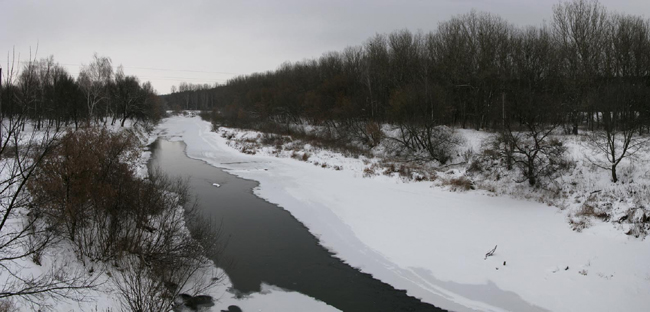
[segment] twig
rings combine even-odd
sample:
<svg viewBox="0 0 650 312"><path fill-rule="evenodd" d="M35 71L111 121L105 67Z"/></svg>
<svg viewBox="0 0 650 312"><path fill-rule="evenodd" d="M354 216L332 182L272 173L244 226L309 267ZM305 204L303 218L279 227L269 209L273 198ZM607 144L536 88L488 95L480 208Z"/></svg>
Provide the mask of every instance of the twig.
<svg viewBox="0 0 650 312"><path fill-rule="evenodd" d="M497 248L497 245L495 245L495 247L493 249L486 253L484 260L488 259L486 258L488 257L493 256L493 255Z"/></svg>

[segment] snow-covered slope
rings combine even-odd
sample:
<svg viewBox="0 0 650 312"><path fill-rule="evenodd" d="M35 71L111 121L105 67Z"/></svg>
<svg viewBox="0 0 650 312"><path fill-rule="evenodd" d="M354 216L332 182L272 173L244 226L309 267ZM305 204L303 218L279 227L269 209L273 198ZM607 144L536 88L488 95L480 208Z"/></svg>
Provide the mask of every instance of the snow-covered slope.
<svg viewBox="0 0 650 312"><path fill-rule="evenodd" d="M49 246L40 258L40 264L36 264L31 257L22 258L15 261L3 261L3 266L8 266L22 278L38 278L47 274L52 271L63 272L71 276L75 275L80 279L87 280L96 288L86 289L79 293L66 293L68 297L57 296L53 298L49 296L11 297L0 300L0 311L27 311L31 310L64 311L121 311L120 295L113 277L117 275L114 267L108 264L88 261L85 265L79 260L69 242L62 241ZM338 310L324 303L304 295L294 292L289 292L270 285L262 285L262 292L239 298L228 290L232 285L226 274L221 269L213 268L216 272L212 274L206 274L205 278L216 276L223 276L222 280L207 292L215 299L215 306L209 311L218 311L227 310L229 305L235 305L246 311L301 311L332 312ZM156 139L161 129L152 133L147 133L142 128L134 127L129 123L126 128L136 131L143 145L148 145ZM6 290L18 278L9 274L6 267L0 269L0 292ZM138 160L137 167L138 174L144 177L147 173L146 164L150 157L150 152L144 151ZM26 215L22 211L16 214L7 222L15 223L18 229ZM6 179L7 172L0 170L0 178ZM122 128L118 126L108 127L116 131ZM7 159L0 159L0 165L7 161Z"/></svg>
<svg viewBox="0 0 650 312"><path fill-rule="evenodd" d="M579 233L572 230L566 220L566 214L554 207L533 202L489 195L485 192L455 193L436 187L430 182L405 183L383 176L365 178L356 170L329 170L293 159L259 155L246 155L228 146L226 139L211 131L211 125L197 118L171 117L159 126L166 137L176 137L186 142L188 156L228 169L233 174L261 182L256 194L286 209L307 226L323 245L332 250L344 261L427 302L452 310L505 311L647 311L650 299L650 242L629 237L609 225L594 226ZM496 244L498 248L492 257L483 258Z"/></svg>

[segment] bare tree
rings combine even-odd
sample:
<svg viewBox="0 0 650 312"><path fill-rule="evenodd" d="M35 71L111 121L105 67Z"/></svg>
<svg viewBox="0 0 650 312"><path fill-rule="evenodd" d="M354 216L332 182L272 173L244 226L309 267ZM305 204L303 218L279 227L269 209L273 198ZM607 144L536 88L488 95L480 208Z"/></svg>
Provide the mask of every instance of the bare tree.
<svg viewBox="0 0 650 312"><path fill-rule="evenodd" d="M512 164L520 169L523 179L517 182L528 181L530 186L539 185L540 178L553 178L563 168L567 166L564 156L566 149L559 139L550 137L558 125L533 122L529 122L525 124L526 131L514 131L509 128L503 133L503 144L502 149L507 162Z"/></svg>
<svg viewBox="0 0 650 312"><path fill-rule="evenodd" d="M603 51L608 60L603 72L604 86L595 91L596 96L596 116L602 124L602 129L598 129L589 134L589 145L597 152L595 157L587 155L587 160L596 166L610 171L612 182L618 182L617 167L623 159L634 157L636 153L647 147L648 138L640 136L644 121L642 114L644 106L647 106L648 90L645 86L650 63L647 55L650 51L650 26L647 21L639 17L617 14L610 17L608 25L607 40L610 44L606 45Z"/></svg>
<svg viewBox="0 0 650 312"><path fill-rule="evenodd" d="M0 287L0 298L19 297L37 305L44 298L70 298L78 300L83 294L83 290L94 287L96 280L83 272L72 272L66 269L64 264L57 265L36 276L24 271L20 263L24 261L31 261L40 266L41 255L55 240L55 236L43 222L38 208L27 193L27 184L34 177L34 173L44 158L56 146L59 133L56 129L45 127L38 131L31 129L23 130L26 126L26 116L5 116L0 151L0 219L0 274L7 282Z"/></svg>
<svg viewBox="0 0 650 312"><path fill-rule="evenodd" d="M108 87L113 78L113 71L111 59L107 57L100 57L96 52L93 57L93 61L88 65L85 65L81 67L78 79L78 83L82 89L86 97L86 102L88 110L88 124L97 112L95 110L97 106L108 98Z"/></svg>
<svg viewBox="0 0 650 312"><path fill-rule="evenodd" d="M187 184L183 181L169 179L157 169L153 169L147 182L152 188L151 196L142 204L148 209L154 208L159 211L151 216L149 222L156 225L155 230L152 226L149 231L137 229L133 238L138 248L132 248L131 253L117 260L123 269L115 279L123 307L131 311L169 311L174 303L174 299L183 293L194 295L201 294L222 280L223 276L210 259L220 258L226 243L222 239L219 225L217 228L211 220L202 218L196 211L196 201L190 202ZM156 203L157 207L146 207ZM140 227L146 229L147 225Z"/></svg>
<svg viewBox="0 0 650 312"><path fill-rule="evenodd" d="M638 112L634 110L635 102L642 101L648 96L648 92L636 85L622 83L616 84L610 84L599 92L599 109L602 116L602 130L597 130L590 133L588 143L596 153L596 157L586 155L587 160L596 166L610 171L612 182L618 182L617 167L624 158L632 158L639 152L647 149L650 142L650 138L639 134L643 124Z"/></svg>
<svg viewBox="0 0 650 312"><path fill-rule="evenodd" d="M553 28L556 41L560 48L565 76L564 82L570 91L567 95L567 110L568 120L571 125L571 132L577 135L579 122L586 116L591 120L591 114L594 110L590 95L590 91L596 88L596 77L601 74L605 63L603 59L607 36L608 23L607 10L596 0L575 0L571 2L562 2L553 8Z"/></svg>
<svg viewBox="0 0 650 312"><path fill-rule="evenodd" d="M133 76L127 76L124 74L122 66L120 66L115 76L115 98L118 110L121 117L120 125L123 127L126 120L136 115L142 115L147 94L141 90L137 77Z"/></svg>

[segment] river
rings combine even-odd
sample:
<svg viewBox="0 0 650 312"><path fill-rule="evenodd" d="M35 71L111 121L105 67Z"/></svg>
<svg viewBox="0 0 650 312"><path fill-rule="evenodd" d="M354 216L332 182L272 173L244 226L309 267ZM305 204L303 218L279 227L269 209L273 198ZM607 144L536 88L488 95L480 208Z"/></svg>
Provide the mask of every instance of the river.
<svg viewBox="0 0 650 312"><path fill-rule="evenodd" d="M322 301L343 311L444 311L407 295L404 290L398 290L346 264L318 243L317 239L287 211L254 195L253 190L259 184L254 181L242 179L201 161L188 158L185 154L185 143L159 139L151 145L152 156L150 165L159 167L168 175L187 179L193 194L197 196L200 214L222 228L222 235L228 242L220 259L213 259L218 266L223 268L230 278L235 290L242 293L258 292L262 282L307 295Z"/></svg>

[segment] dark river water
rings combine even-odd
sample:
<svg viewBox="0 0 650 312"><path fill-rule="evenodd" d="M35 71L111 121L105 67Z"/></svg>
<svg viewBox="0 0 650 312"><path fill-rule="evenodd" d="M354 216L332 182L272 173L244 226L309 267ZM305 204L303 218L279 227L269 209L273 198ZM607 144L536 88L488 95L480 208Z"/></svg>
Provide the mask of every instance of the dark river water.
<svg viewBox="0 0 650 312"><path fill-rule="evenodd" d="M188 158L184 153L185 145L181 142L171 142L160 139L151 145L152 156L150 165L159 167L167 174L174 177L189 178L190 188L198 198L199 210L202 215L213 220L216 226L222 225L222 234L229 239L221 259L213 259L229 276L235 289L241 293L258 292L262 282L292 291L296 291L322 301L343 311L444 311L408 295L346 264L320 245L306 227L285 210L254 195L252 190L257 186L257 182L239 178L200 161ZM221 187L215 187L212 183L217 183Z"/></svg>

